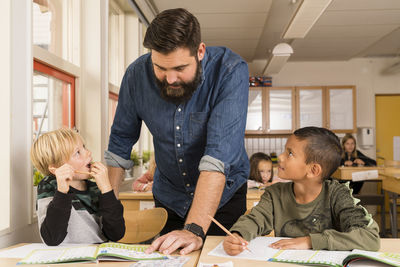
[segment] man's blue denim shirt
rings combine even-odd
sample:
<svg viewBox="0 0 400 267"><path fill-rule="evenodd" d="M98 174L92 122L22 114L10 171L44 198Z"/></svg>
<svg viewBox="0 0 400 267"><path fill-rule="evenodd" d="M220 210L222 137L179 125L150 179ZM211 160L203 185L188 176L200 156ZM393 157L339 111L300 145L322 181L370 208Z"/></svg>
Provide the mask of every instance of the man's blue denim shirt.
<svg viewBox="0 0 400 267"><path fill-rule="evenodd" d="M249 172L249 162L244 146L244 135L246 122L248 99L248 66L244 60L227 48L219 47L207 47L205 56L201 62L203 72L201 83L189 101L178 105L163 100L160 96L160 90L156 85L151 58L150 54L143 55L130 65L126 71L121 85L117 109L110 136L108 150L104 153L108 165L117 167L130 168L133 163L129 160L132 147L139 138L142 121L144 121L152 134L157 168L154 176L153 193L156 199L174 211L183 218L187 213L191 205L200 171L218 171L224 173L226 178L225 186L219 207L227 203L240 186L246 182Z"/></svg>

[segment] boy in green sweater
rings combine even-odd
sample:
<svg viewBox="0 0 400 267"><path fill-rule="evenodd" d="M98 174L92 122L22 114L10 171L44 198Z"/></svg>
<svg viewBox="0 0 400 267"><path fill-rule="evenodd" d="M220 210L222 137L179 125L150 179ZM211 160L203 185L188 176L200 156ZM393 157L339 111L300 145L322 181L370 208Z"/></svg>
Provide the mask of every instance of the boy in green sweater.
<svg viewBox="0 0 400 267"><path fill-rule="evenodd" d="M359 249L376 251L380 248L379 227L365 208L357 204L360 201L352 197L352 192L347 183L341 184L334 180L328 179L340 164L342 150L337 136L327 129L314 127L307 127L296 130L288 139L284 151L279 157L278 177L293 181L286 183L278 183L266 188L257 206L253 208L249 214L241 216L230 230L236 238L229 236L225 238L223 245L226 252L230 255L237 255L245 249L249 241L257 236L268 235L273 229L277 237L291 237L291 239L283 239L272 244L271 248L282 249L307 249L346 250Z"/></svg>

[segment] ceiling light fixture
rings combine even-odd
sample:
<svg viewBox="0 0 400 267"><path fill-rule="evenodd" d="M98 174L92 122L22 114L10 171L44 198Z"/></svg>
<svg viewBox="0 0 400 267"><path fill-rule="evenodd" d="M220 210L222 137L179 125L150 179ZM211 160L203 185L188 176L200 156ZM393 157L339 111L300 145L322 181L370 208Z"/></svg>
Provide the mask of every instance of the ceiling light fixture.
<svg viewBox="0 0 400 267"><path fill-rule="evenodd" d="M332 0L302 0L288 25L284 31L282 37L283 39L287 39L304 38L322 14L330 4Z"/></svg>
<svg viewBox="0 0 400 267"><path fill-rule="evenodd" d="M293 52L292 48L289 44L285 43L281 43L277 45L276 45L271 53L266 66L263 72L263 75L267 75L279 73L279 72L283 67Z"/></svg>

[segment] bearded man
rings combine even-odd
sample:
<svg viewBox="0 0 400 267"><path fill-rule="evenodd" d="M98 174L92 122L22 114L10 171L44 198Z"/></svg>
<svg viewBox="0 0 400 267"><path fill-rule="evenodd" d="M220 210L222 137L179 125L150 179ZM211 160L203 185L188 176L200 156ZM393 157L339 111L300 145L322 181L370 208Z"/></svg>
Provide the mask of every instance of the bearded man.
<svg viewBox="0 0 400 267"><path fill-rule="evenodd" d="M207 215L213 216L228 229L246 210L246 186L249 169L248 159L244 146L244 134L246 121L248 98L248 68L246 62L239 56L226 47L206 47L201 41L200 26L197 18L183 8L164 10L150 24L145 35L144 46L151 51L134 61L127 69L120 88L118 104L105 157L109 170L109 175L116 196L125 170L132 167L133 163L130 159L131 148L139 138L142 121L146 124L153 136L156 166L152 191L156 206L165 208L168 213L168 221L159 238L154 241L146 252L157 250L169 254L180 248L183 255L202 247L206 233L212 235L226 235L223 231L209 219Z"/></svg>

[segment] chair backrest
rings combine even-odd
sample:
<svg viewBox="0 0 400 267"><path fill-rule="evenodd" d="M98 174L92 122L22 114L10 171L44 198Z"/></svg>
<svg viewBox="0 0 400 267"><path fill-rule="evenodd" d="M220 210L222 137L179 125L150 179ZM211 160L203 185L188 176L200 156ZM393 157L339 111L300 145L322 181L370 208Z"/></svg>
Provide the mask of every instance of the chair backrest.
<svg viewBox="0 0 400 267"><path fill-rule="evenodd" d="M124 216L126 229L124 237L118 242L127 243L139 243L150 239L159 234L165 225L168 217L167 211L163 208L154 208L152 209L134 211L124 210Z"/></svg>
<svg viewBox="0 0 400 267"><path fill-rule="evenodd" d="M384 166L387 167L395 167L400 168L400 161L392 160L385 160L384 162Z"/></svg>

